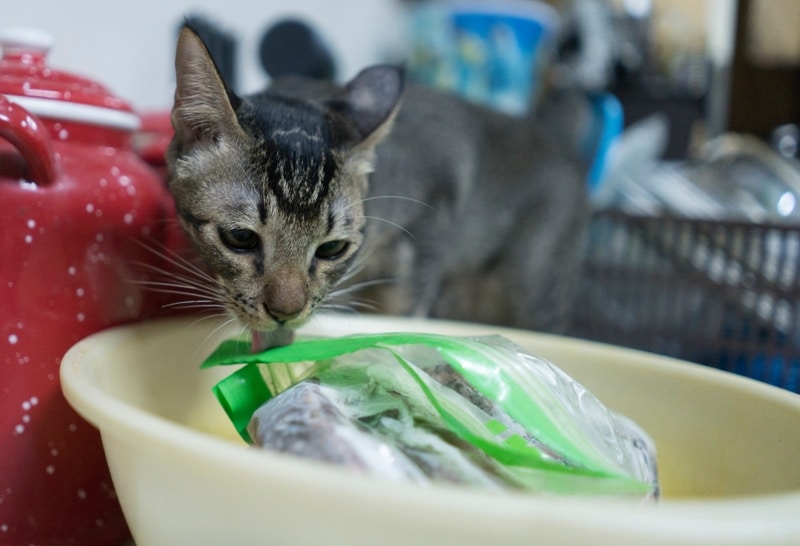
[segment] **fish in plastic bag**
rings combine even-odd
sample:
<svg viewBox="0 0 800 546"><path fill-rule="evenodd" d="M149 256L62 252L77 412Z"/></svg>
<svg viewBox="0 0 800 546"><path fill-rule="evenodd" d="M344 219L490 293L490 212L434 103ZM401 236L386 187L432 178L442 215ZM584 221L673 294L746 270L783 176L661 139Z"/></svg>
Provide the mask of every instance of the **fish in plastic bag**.
<svg viewBox="0 0 800 546"><path fill-rule="evenodd" d="M241 341L228 340L203 365L246 364L213 389L241 436L250 443L270 449L346 466L371 475L417 482L450 482L493 488L510 488L557 494L601 494L653 500L659 497L655 447L645 432L630 420L607 409L598 399L550 362L532 355L503 337L464 338L438 335L401 333L350 336L341 338L307 340L252 355Z"/></svg>

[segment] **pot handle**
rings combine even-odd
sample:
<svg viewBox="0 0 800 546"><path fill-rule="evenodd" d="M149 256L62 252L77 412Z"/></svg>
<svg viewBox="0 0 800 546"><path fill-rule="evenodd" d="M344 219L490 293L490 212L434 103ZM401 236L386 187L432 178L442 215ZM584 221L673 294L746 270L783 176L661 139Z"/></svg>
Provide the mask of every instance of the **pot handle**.
<svg viewBox="0 0 800 546"><path fill-rule="evenodd" d="M51 140L49 134L39 119L17 104L13 103L4 95L0 94L0 136L12 144L19 152L27 164L29 179L39 185L51 185L56 179L57 173L55 157Z"/></svg>

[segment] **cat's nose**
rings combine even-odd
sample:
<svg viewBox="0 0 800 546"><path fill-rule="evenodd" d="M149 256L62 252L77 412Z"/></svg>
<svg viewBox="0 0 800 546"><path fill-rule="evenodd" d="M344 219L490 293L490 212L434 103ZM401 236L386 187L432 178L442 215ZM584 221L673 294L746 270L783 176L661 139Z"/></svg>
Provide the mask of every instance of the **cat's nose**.
<svg viewBox="0 0 800 546"><path fill-rule="evenodd" d="M308 298L307 286L303 278L287 274L279 275L277 281L267 286L264 295L264 309L273 319L282 324L300 316L305 309Z"/></svg>
<svg viewBox="0 0 800 546"><path fill-rule="evenodd" d="M295 294L295 297L287 297L269 298L264 303L265 311L277 322L282 324L299 316L303 311L305 307L305 298L299 294Z"/></svg>

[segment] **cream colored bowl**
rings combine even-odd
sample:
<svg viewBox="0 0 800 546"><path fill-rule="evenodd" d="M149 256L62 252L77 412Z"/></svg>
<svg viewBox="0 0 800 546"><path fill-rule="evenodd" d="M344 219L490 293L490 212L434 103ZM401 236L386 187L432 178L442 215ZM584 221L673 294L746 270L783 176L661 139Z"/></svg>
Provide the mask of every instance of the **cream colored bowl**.
<svg viewBox="0 0 800 546"><path fill-rule="evenodd" d="M229 369L198 370L198 365L220 340L237 332L193 319L174 319L105 331L79 342L64 358L60 374L64 392L75 409L100 429L119 499L138 546L303 545L444 545L623 544L771 545L800 543L800 396L726 373L647 354L564 338L476 325L370 317L354 318L319 317L306 330L327 335L385 331L427 331L458 335L500 332L537 354L548 358L585 385L612 408L632 417L652 435L658 447L664 500L658 505L587 498L547 498L518 494L493 494L463 487L423 486L375 480L319 463L250 448L240 442L209 390Z"/></svg>

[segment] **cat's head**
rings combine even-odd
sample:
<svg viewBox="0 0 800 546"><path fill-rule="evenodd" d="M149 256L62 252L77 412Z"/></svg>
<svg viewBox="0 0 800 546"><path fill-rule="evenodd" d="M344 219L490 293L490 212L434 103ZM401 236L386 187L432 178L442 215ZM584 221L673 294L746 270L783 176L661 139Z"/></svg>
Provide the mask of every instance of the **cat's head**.
<svg viewBox="0 0 800 546"><path fill-rule="evenodd" d="M179 35L176 58L176 91L172 119L175 135L167 154L170 176L169 187L175 199L178 215L189 237L217 280L214 292L231 314L253 330L270 331L279 327L294 328L304 323L350 270L363 243L365 222L363 204L375 146L388 132L403 92L403 71L393 66L370 67L324 99L311 101L272 93L238 97L225 85L200 38L187 26Z"/></svg>

